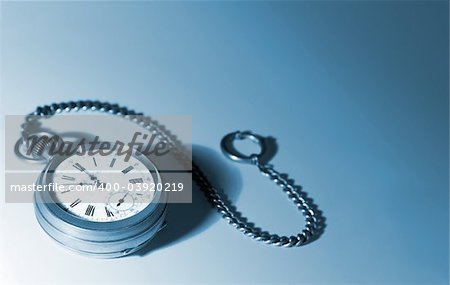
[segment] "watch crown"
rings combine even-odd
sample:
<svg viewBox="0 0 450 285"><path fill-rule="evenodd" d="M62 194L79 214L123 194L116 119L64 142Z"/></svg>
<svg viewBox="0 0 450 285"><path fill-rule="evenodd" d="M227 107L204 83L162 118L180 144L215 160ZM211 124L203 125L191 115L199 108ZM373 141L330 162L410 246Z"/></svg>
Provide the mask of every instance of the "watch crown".
<svg viewBox="0 0 450 285"><path fill-rule="evenodd" d="M62 139L58 135L47 132L41 132L29 135L26 139L20 138L17 142L15 146L15 152L18 157L22 159L37 162L47 163L51 158L56 152L62 143Z"/></svg>

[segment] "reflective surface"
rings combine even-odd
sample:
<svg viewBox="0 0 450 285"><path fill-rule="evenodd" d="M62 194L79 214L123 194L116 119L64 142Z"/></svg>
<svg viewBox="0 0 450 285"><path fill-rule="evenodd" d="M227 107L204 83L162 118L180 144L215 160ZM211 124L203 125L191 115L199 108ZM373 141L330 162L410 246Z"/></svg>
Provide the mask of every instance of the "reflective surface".
<svg viewBox="0 0 450 285"><path fill-rule="evenodd" d="M248 129L277 138L280 148L273 162L279 170L289 172L318 203L328 219L326 232L320 240L294 251L268 247L248 240L217 218L214 223L198 225L198 233L162 249L155 250L142 258L138 256L106 262L71 255L55 246L35 222L31 205L0 204L1 246L1 279L33 283L75 283L87 280L91 283L211 283L215 282L337 284L448 284L448 3L439 1L336 1L316 2L150 3L137 2L129 3L2 3L2 63L1 67L2 91L0 108L7 114L26 114L36 106L57 101L92 98L122 103L148 114L193 114L194 143L220 153L219 140L231 130ZM238 191L237 206L266 228L287 233L298 227L297 213L255 168L230 162L222 160L244 177ZM33 266L16 266L24 264L46 264L54 269L50 273ZM150 277L141 272L157 267Z"/></svg>

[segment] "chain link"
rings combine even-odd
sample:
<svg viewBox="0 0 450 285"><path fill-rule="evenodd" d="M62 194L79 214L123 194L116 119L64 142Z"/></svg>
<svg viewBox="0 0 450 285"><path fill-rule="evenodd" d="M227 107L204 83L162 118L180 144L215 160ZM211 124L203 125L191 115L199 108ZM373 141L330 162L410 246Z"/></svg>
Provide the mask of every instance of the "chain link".
<svg viewBox="0 0 450 285"><path fill-rule="evenodd" d="M289 247L300 246L308 243L314 240L320 236L324 227L323 217L315 204L300 191L300 187L296 185L284 175L274 169L272 165L260 163L255 155L254 163L262 174L266 176L280 187L286 193L288 197L302 213L305 219L305 224L304 229L300 233L290 236L281 236L260 229L241 215L228 200L224 194L220 194L217 190L210 182L195 162L192 162L192 174L193 178L206 197L209 202L222 216L227 222L245 235L255 240L276 246ZM165 127L149 117L142 114L118 105L105 102L93 101L86 101L80 101L54 104L37 107L34 112L25 117L25 121L22 125L21 135L24 143L28 143L29 136L33 134L29 131L31 125L36 123L41 118L47 118L63 112L70 112L83 110L98 111L119 116L132 121L143 127L156 135L158 139L167 144L172 150L181 163L190 165L190 161L185 154L185 149L181 142L168 130Z"/></svg>

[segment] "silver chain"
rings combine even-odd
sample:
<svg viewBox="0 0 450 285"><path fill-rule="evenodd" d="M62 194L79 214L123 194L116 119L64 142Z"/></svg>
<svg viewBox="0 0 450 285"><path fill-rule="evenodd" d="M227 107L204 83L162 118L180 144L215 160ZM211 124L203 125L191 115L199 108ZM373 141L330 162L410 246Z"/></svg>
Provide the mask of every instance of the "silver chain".
<svg viewBox="0 0 450 285"><path fill-rule="evenodd" d="M252 164L256 165L261 173L266 176L280 187L285 192L288 197L302 213L305 219L304 229L300 233L290 236L280 236L260 229L241 215L228 200L224 194L220 194L196 164L192 161L192 175L199 187L205 195L210 204L217 210L228 223L247 236L255 240L276 246L289 247L300 246L311 242L316 239L322 234L324 227L324 219L320 211L314 203L301 190L300 186L296 186L287 176L275 170L272 165L261 162L256 155L251 155L251 160ZM27 144L31 135L30 126L35 123L41 118L46 118L64 112L69 112L83 110L99 111L119 116L132 121L145 128L157 136L160 140L168 145L176 155L179 160L184 163L191 163L184 153L184 147L180 141L168 130L156 121L142 114L118 105L104 102L94 101L77 101L72 102L53 104L39 107L32 113L25 117L25 122L21 127L21 143Z"/></svg>

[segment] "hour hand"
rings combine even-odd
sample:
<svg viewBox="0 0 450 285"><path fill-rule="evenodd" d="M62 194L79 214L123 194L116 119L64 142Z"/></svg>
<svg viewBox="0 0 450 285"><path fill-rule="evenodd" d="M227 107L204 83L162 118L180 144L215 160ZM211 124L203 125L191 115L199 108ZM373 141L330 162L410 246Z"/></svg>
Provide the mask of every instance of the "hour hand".
<svg viewBox="0 0 450 285"><path fill-rule="evenodd" d="M96 176L92 174L88 171L85 169L84 172L89 176L91 180L97 180L97 177Z"/></svg>
<svg viewBox="0 0 450 285"><path fill-rule="evenodd" d="M95 186L98 187L105 187L106 185L106 183L104 183L97 179L95 182Z"/></svg>
<svg viewBox="0 0 450 285"><path fill-rule="evenodd" d="M82 185L80 186L87 185L94 185L90 183L85 183L81 182L79 183L58 183L58 185Z"/></svg>
<svg viewBox="0 0 450 285"><path fill-rule="evenodd" d="M67 186L74 185L84 186L87 185L92 185L94 184L85 183L81 182L79 183L70 183L58 184L61 185ZM71 191L75 189L72 188L68 188L63 191L60 192L62 193L66 193Z"/></svg>
<svg viewBox="0 0 450 285"><path fill-rule="evenodd" d="M73 164L74 167L82 172L86 173L90 178L92 180L97 180L97 177L89 172L88 170L79 163L77 163Z"/></svg>

